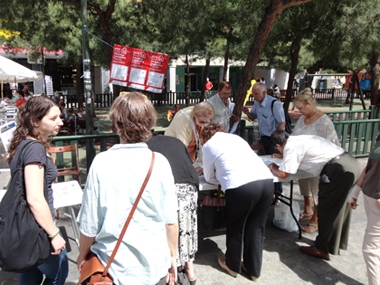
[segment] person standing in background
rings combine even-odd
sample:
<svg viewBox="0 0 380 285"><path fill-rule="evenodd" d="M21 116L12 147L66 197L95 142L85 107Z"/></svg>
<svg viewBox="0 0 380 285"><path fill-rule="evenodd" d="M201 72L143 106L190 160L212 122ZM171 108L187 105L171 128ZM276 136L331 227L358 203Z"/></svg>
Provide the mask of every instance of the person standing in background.
<svg viewBox="0 0 380 285"><path fill-rule="evenodd" d="M253 96L255 100L253 107L250 112L247 107L242 107L242 111L247 115L249 119L253 121L257 118L258 122L260 135L261 135L259 143L260 143L265 151L259 150L258 155L271 155L277 152L275 145L271 139L271 134L276 130L283 130L285 127L285 114L281 102L267 94L267 88L265 84L258 82L253 86L252 91ZM280 195L282 192L282 183L275 183L274 190L275 197L276 196Z"/></svg>
<svg viewBox="0 0 380 285"><path fill-rule="evenodd" d="M333 124L330 118L320 110L317 107L317 102L312 93L311 88L304 88L295 98L293 103L296 108L300 111L302 115L298 120L294 128L292 135L316 135L324 138L330 141L339 147L340 145L337 134ZM301 214L299 220L310 220L307 226L302 227L302 230L309 233L315 232L318 228L318 193L319 177L313 177L311 178L299 179L300 194L304 196L304 210ZM312 207L314 199L314 212Z"/></svg>
<svg viewBox="0 0 380 285"><path fill-rule="evenodd" d="M234 122L238 119L233 115L233 111L235 104L231 102L230 98L232 91L232 87L230 82L225 81L221 81L218 85L218 89L216 94L210 98L207 102L213 106L215 114L213 119L213 123L221 124L226 132L229 132L230 128L230 119L232 118Z"/></svg>
<svg viewBox="0 0 380 285"><path fill-rule="evenodd" d="M247 107L243 107L242 110L248 117L252 121L257 118L261 137L260 142L263 146L265 150L265 153L259 153L269 155L275 153L276 149L274 144L271 139L271 134L276 130L283 130L285 127L285 116L283 108L281 102L275 98L271 96L267 95L267 88L265 84L259 82L254 85L252 89L252 93L255 100L255 103L250 113Z"/></svg>
<svg viewBox="0 0 380 285"><path fill-rule="evenodd" d="M209 91L211 91L213 87L213 84L209 79L208 77L206 83L205 87L206 97L209 98L211 94L211 92Z"/></svg>
<svg viewBox="0 0 380 285"><path fill-rule="evenodd" d="M247 91L247 93L245 99L243 103L243 106L245 106L249 99L249 98L252 94L252 88L256 82L256 79L252 78L251 82L251 86L250 87Z"/></svg>

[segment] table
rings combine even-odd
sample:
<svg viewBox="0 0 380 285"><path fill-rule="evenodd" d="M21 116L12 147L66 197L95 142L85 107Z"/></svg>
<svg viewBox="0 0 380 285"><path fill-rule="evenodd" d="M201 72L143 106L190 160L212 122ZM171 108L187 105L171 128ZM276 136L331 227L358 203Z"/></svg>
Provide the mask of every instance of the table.
<svg viewBox="0 0 380 285"><path fill-rule="evenodd" d="M276 198L289 206L293 218L296 222L299 230L299 239L302 239L302 234L301 227L299 223L299 217L295 217L292 206L293 202L293 181L295 180L314 177L315 175L312 174L300 169L298 169L296 174L290 174L287 178L283 179L280 178L273 173L273 183L282 182L290 182L290 193L289 197L282 194ZM216 190L219 186L206 182L203 175L199 177L200 180L199 191ZM273 162L280 166L282 159L274 158L270 155L259 156L264 162L267 166L268 165Z"/></svg>

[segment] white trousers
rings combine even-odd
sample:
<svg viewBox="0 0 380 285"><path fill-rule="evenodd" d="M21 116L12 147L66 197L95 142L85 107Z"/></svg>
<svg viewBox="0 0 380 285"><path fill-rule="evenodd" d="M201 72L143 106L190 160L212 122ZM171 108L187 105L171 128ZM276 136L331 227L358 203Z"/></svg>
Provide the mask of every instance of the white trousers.
<svg viewBox="0 0 380 285"><path fill-rule="evenodd" d="M363 195L364 199L365 209L367 217L367 225L363 242L363 246L362 248L364 259L366 263L368 279L369 285L380 285L380 208L375 205L377 200L366 195Z"/></svg>

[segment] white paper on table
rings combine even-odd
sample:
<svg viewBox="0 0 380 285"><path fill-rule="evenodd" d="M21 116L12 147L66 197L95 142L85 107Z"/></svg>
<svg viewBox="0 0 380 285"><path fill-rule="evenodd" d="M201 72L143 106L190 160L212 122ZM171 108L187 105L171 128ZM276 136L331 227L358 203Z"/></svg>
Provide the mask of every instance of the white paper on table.
<svg viewBox="0 0 380 285"><path fill-rule="evenodd" d="M7 190L0 190L0 201L1 201L5 194Z"/></svg>
<svg viewBox="0 0 380 285"><path fill-rule="evenodd" d="M268 167L271 163L275 163L277 166L281 166L280 165L282 161L282 159L276 158L264 158L263 161Z"/></svg>
<svg viewBox="0 0 380 285"><path fill-rule="evenodd" d="M238 124L238 122L234 122L234 124L233 124L231 129L230 132L230 133L234 133L236 131Z"/></svg>
<svg viewBox="0 0 380 285"><path fill-rule="evenodd" d="M52 184L54 203L54 208L58 208L70 206L77 205L82 203L82 200L83 192L77 180L73 180L71 181L55 183Z"/></svg>

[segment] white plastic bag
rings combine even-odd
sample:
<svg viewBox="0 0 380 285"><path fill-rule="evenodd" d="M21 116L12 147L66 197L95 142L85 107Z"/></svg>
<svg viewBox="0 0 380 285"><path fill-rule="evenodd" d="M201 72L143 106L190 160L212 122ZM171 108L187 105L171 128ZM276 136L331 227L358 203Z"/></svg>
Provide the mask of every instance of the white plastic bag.
<svg viewBox="0 0 380 285"><path fill-rule="evenodd" d="M291 214L290 207L284 203L283 204L280 200L278 202L274 209L274 215L273 224L277 227L283 230L290 232L297 231L298 227L296 222L293 218ZM298 218L300 213L299 203L297 201L293 201L292 206L295 217Z"/></svg>

